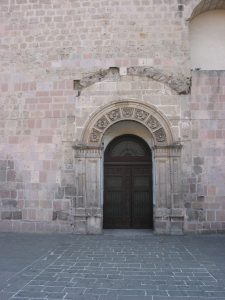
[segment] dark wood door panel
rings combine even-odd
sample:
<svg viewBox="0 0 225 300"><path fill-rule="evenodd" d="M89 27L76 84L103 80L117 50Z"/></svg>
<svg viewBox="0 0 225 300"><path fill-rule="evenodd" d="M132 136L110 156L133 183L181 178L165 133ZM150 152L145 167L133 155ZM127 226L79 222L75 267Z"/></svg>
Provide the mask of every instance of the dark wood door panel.
<svg viewBox="0 0 225 300"><path fill-rule="evenodd" d="M152 228L152 192L151 167L129 166L113 166L105 165L105 181L104 204L104 228Z"/></svg>
<svg viewBox="0 0 225 300"><path fill-rule="evenodd" d="M110 191L106 193L107 202L104 205L104 228L129 228L130 224L129 216L130 216L129 212L129 208L127 204L124 200L123 193L119 191Z"/></svg>
<svg viewBox="0 0 225 300"><path fill-rule="evenodd" d="M152 228L153 221L152 184L152 156L151 151L147 144L140 138L132 135L125 135L114 139L108 146L105 152L104 177L104 205L103 209L104 213L103 220L103 228Z"/></svg>
<svg viewBox="0 0 225 300"><path fill-rule="evenodd" d="M151 171L152 173L151 167L147 166L148 167L140 166L132 166L132 186L131 205L132 209L131 213L132 217L132 228L152 228L152 222L153 216L152 209L153 211L152 198L152 184Z"/></svg>
<svg viewBox="0 0 225 300"><path fill-rule="evenodd" d="M104 209L103 228L129 228L131 223L130 214L130 181L131 173L130 167L124 166L120 167L116 166L111 167L109 166L105 166L105 183L104 200L104 204L103 211Z"/></svg>
<svg viewBox="0 0 225 300"><path fill-rule="evenodd" d="M150 193L147 191L134 191L132 197L132 206L131 204L132 210L132 223L131 227L134 228L152 228L152 217L151 200Z"/></svg>

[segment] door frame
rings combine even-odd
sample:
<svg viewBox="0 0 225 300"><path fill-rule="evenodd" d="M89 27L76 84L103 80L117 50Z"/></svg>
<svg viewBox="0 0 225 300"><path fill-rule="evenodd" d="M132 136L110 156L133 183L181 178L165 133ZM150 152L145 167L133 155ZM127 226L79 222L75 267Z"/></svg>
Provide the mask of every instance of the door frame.
<svg viewBox="0 0 225 300"><path fill-rule="evenodd" d="M78 198L80 203L82 203L82 207L76 209L73 216L75 225L81 232L92 233L102 233L103 180L104 160L104 140L108 135L111 128L115 138L119 133L113 130L114 126L125 121L129 121L139 125L148 133L144 135L145 142L151 146L153 161L153 169L154 221L154 228L156 233L164 233L179 234L183 233L185 210L182 197L180 176L181 168L181 154L182 144L174 139L172 127L164 114L152 105L147 104L140 101L127 100L121 101L113 102L97 110L88 120L83 130L81 140L74 145L75 153L75 179L76 195L74 198L74 203ZM134 129L126 133L135 134Z"/></svg>

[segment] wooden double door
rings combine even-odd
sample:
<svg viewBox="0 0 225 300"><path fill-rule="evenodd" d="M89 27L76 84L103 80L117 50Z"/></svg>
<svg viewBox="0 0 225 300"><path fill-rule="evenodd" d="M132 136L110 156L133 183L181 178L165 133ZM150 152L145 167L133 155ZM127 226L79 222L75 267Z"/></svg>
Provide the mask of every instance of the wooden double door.
<svg viewBox="0 0 225 300"><path fill-rule="evenodd" d="M151 154L150 150L144 142L137 137L132 136L123 136L114 141L110 150L106 151L104 170L104 205L103 228L153 228L153 212L152 189L152 173ZM138 147L143 151L137 151L137 144L142 147Z"/></svg>

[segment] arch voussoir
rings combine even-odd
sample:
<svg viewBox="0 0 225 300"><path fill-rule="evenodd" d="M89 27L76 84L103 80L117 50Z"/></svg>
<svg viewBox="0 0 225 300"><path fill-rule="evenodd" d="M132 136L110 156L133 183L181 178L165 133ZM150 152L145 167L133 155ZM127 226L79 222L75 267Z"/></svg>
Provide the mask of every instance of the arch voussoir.
<svg viewBox="0 0 225 300"><path fill-rule="evenodd" d="M150 132L153 137L155 146L164 146L172 144L174 142L172 133L169 122L164 115L155 108L155 107L147 105L143 103L132 101L118 101L120 102L113 103L104 107L90 118L84 130L82 139L82 143L94 146L100 146L101 144L102 138L105 132L109 127L118 122L126 120L130 120L138 122L144 125Z"/></svg>

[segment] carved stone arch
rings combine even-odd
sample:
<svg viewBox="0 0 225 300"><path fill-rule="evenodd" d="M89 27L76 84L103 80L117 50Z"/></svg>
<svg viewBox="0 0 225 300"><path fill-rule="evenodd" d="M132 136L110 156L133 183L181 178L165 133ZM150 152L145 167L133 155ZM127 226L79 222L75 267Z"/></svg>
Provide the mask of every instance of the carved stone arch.
<svg viewBox="0 0 225 300"><path fill-rule="evenodd" d="M102 138L105 132L109 127L118 122L126 120L130 120L138 122L144 125L151 133L153 137L155 146L168 146L174 143L174 139L169 122L165 116L156 108L154 106L134 101L129 101L124 101L114 102L100 109L90 117L85 127L82 138L82 144L91 146L100 147L102 142Z"/></svg>

